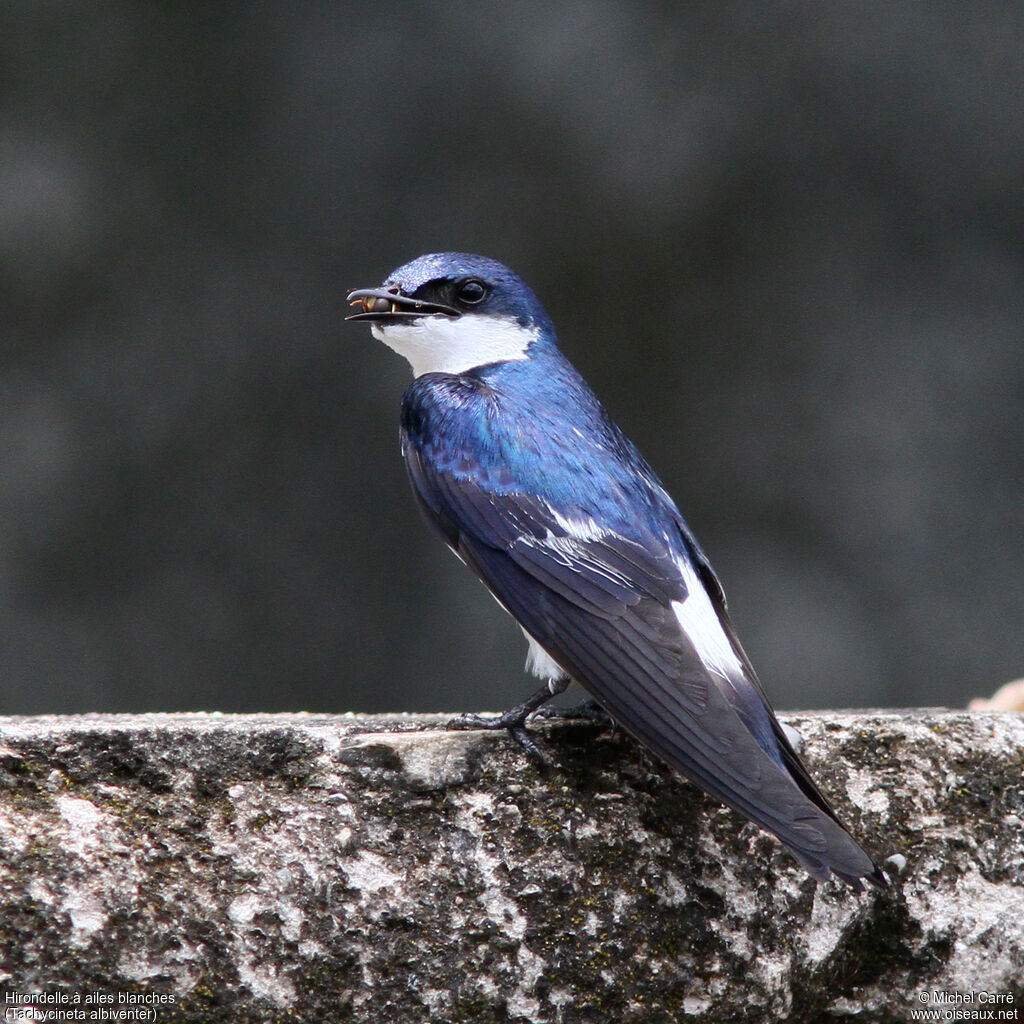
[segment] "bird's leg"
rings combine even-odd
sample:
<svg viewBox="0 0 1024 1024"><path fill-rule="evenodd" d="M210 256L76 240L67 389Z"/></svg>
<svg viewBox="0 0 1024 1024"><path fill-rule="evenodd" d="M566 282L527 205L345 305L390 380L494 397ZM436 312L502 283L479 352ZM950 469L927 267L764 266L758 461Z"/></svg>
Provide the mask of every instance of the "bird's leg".
<svg viewBox="0 0 1024 1024"><path fill-rule="evenodd" d="M446 727L453 730L476 729L498 730L507 729L513 739L529 753L543 763L546 759L540 749L527 732L525 724L528 718L554 696L564 691L570 683L568 678L550 680L526 700L503 713L494 717L485 717L474 714L464 714L450 720Z"/></svg>

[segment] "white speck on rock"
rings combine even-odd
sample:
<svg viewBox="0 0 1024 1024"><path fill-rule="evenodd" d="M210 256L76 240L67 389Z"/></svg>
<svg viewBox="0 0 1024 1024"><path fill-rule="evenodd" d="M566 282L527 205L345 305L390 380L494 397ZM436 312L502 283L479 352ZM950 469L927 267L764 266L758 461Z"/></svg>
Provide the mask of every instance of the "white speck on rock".
<svg viewBox="0 0 1024 1024"><path fill-rule="evenodd" d="M518 983L506 1002L508 1013L511 1018L520 1016L532 1021L537 1018L540 1008L539 1000L531 994L534 990L537 981L546 966L546 961L524 945L520 945L516 954L520 971Z"/></svg>
<svg viewBox="0 0 1024 1024"><path fill-rule="evenodd" d="M28 839L21 816L14 813L7 813L5 808L0 808L0 848L5 847L12 852L21 853L28 847Z"/></svg>
<svg viewBox="0 0 1024 1024"><path fill-rule="evenodd" d="M33 878L29 884L27 890L29 896L35 901L49 905L52 905L55 901L55 895L39 878Z"/></svg>
<svg viewBox="0 0 1024 1024"><path fill-rule="evenodd" d="M707 999L694 996L686 996L683 1001L683 1009L686 1014L695 1016L703 1013L711 1007L711 1002Z"/></svg>
<svg viewBox="0 0 1024 1024"><path fill-rule="evenodd" d="M859 770L851 767L848 772L846 789L850 798L860 809L876 814L886 814L889 808L889 798L885 790L879 788L877 776L866 770Z"/></svg>
<svg viewBox="0 0 1024 1024"><path fill-rule="evenodd" d="M79 830L95 827L103 821L105 816L103 812L88 800L63 796L56 801L61 815L70 827Z"/></svg>
<svg viewBox="0 0 1024 1024"><path fill-rule="evenodd" d="M349 886L364 892L375 892L395 885L402 880L402 876L388 868L385 859L377 854L363 850L353 857L344 859L340 866L347 876Z"/></svg>
<svg viewBox="0 0 1024 1024"><path fill-rule="evenodd" d="M248 924L262 908L263 901L254 894L247 894L237 898L231 902L227 911L229 919L240 924Z"/></svg>
<svg viewBox="0 0 1024 1024"><path fill-rule="evenodd" d="M107 826L110 816L88 800L66 796L57 798L57 807L68 829L67 847L80 857L84 857L87 853L103 843L103 839L97 834L101 826Z"/></svg>
<svg viewBox="0 0 1024 1024"><path fill-rule="evenodd" d="M293 1004L296 998L296 990L292 982L279 974L275 966L256 966L246 963L238 963L238 978L247 986L254 996L267 1000L280 1007L287 1007Z"/></svg>
<svg viewBox="0 0 1024 1024"><path fill-rule="evenodd" d="M279 903L276 909L281 922L281 934L288 941L298 942L301 934L301 926L305 917L300 908L290 903Z"/></svg>
<svg viewBox="0 0 1024 1024"><path fill-rule="evenodd" d="M108 916L99 900L91 894L76 891L68 894L62 902L60 908L69 915L73 931L70 942L79 947L86 945L92 934L102 929L108 920Z"/></svg>

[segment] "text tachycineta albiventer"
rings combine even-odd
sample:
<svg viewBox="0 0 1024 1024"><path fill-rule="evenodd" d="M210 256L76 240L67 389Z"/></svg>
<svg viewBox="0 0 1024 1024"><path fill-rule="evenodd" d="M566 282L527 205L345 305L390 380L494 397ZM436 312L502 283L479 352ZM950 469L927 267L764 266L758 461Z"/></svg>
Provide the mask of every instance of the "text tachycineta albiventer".
<svg viewBox="0 0 1024 1024"><path fill-rule="evenodd" d="M614 423L556 343L554 328L530 288L505 266L488 258L458 253L425 255L395 270L380 288L355 290L348 299L361 310L349 319L369 321L375 337L409 360L415 377L401 404L402 449L415 493L429 521L521 626L529 642L528 666L548 684L508 715L472 724L508 727L522 738L525 719L571 680L579 682L615 721L694 783L777 836L814 878L824 880L831 872L860 890L863 880L884 887L887 879L848 832L806 771L767 701L728 615L722 587L687 524L645 460Z"/></svg>

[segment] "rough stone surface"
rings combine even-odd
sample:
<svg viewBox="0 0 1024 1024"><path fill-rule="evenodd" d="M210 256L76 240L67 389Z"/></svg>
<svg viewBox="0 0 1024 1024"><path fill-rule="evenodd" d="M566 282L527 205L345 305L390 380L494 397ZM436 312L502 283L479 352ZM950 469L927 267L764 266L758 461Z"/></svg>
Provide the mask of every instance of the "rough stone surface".
<svg viewBox="0 0 1024 1024"><path fill-rule="evenodd" d="M839 883L816 884L766 835L669 773L627 738L581 722L535 726L554 763L538 767L502 734L443 732L439 716L169 715L0 719L0 992L175 999L155 1010L156 1021L433 1021L664 1024L677 1021L908 1020L930 992L994 993L1018 1010L1024 997L1024 719L1017 714L926 711L786 715L806 738L805 758L856 834L880 857L901 852L908 861L893 890L856 895Z"/></svg>

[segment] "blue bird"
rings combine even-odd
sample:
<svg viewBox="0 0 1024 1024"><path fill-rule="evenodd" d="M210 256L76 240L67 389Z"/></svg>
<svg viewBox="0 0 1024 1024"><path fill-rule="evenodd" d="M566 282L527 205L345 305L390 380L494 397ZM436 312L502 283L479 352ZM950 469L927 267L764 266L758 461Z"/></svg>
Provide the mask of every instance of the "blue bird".
<svg viewBox="0 0 1024 1024"><path fill-rule="evenodd" d="M424 255L394 271L380 288L354 290L347 298L360 309L350 320L369 321L373 336L409 360L415 379L404 395L401 414L402 449L414 491L428 520L520 625L529 644L527 667L547 682L533 697L496 719L465 718L459 723L511 729L526 745L525 720L573 679L582 685L611 718L692 782L777 836L811 875L822 881L832 872L859 891L863 879L882 888L887 879L847 831L804 767L776 718L733 628L720 582L678 509L644 458L616 425L557 345L553 325L530 288L506 266L485 257L459 253Z"/></svg>

